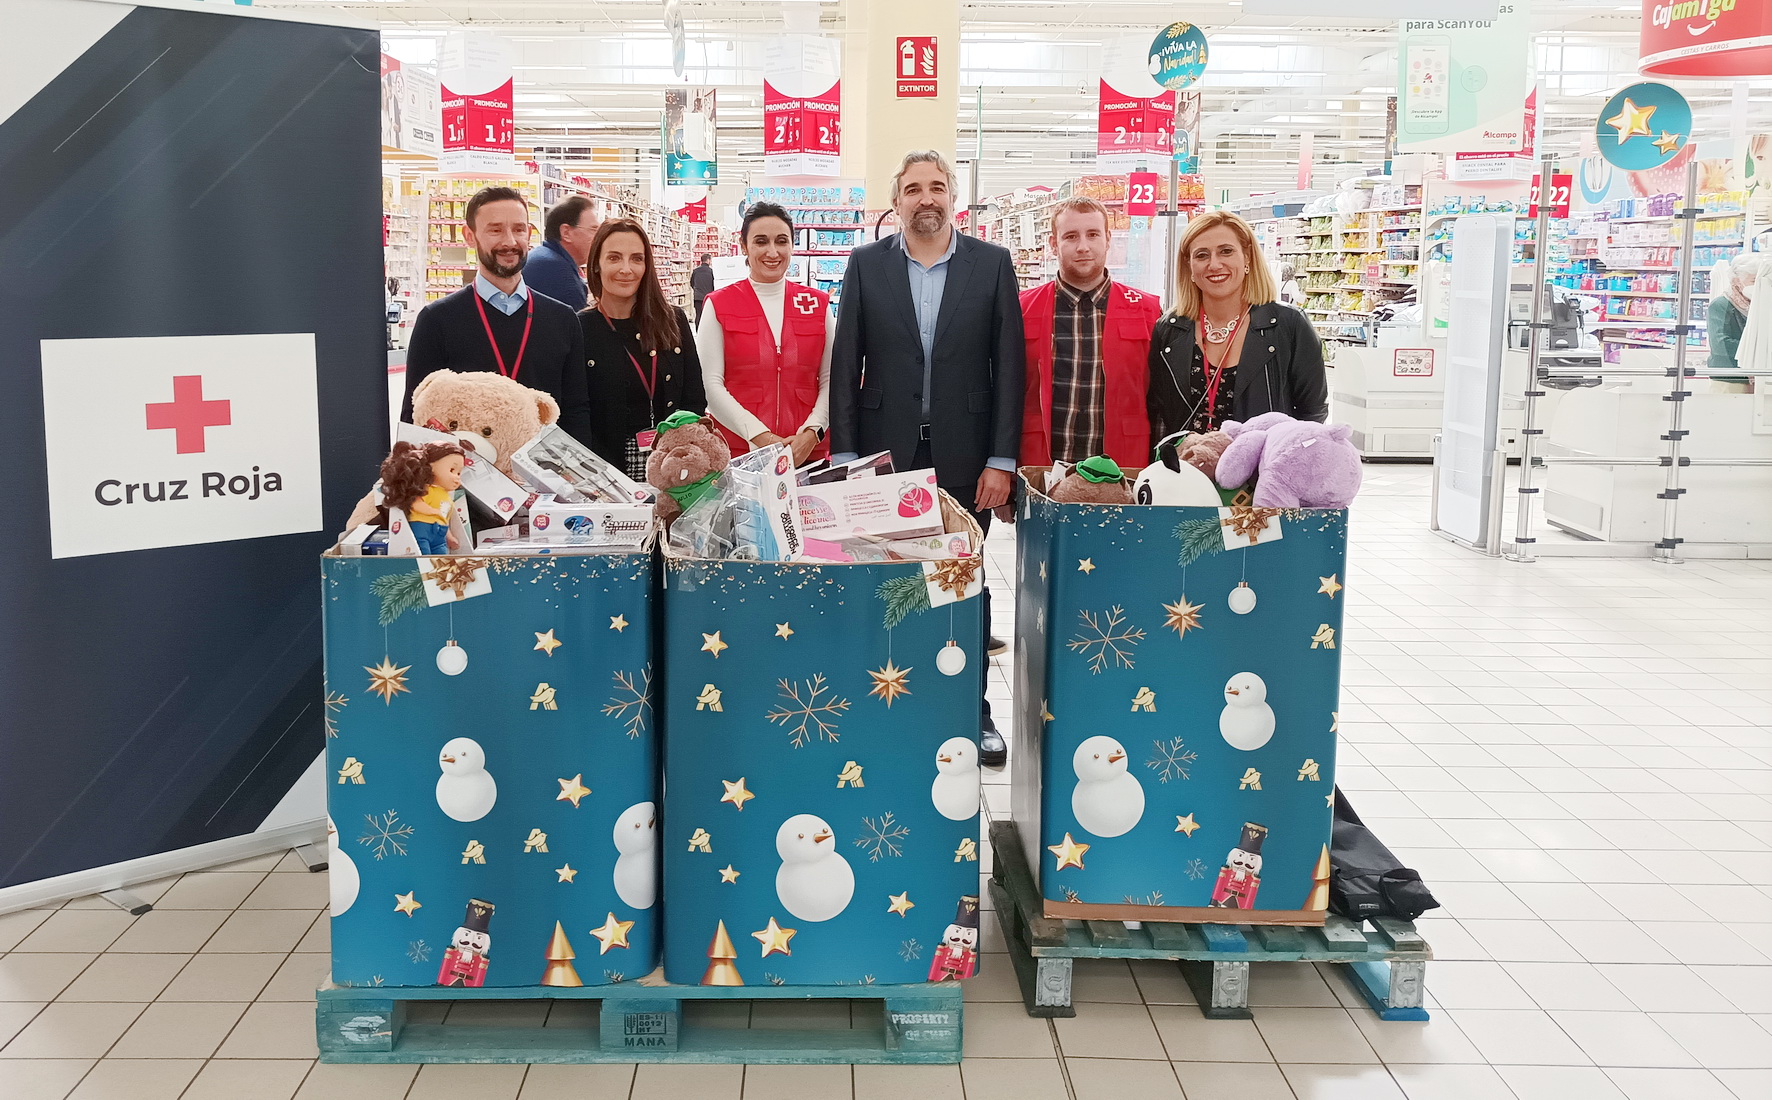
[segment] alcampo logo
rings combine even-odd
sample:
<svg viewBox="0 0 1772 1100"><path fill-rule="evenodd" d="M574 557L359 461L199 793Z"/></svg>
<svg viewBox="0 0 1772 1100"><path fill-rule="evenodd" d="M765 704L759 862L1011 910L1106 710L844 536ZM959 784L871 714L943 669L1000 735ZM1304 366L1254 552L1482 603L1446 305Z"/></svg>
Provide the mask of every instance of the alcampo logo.
<svg viewBox="0 0 1772 1100"><path fill-rule="evenodd" d="M1670 28L1674 23L1692 19L1705 19L1705 23L1699 26L1689 26L1685 29L1694 37L1705 34L1714 27L1722 14L1735 10L1738 0L1682 0L1682 2L1656 5L1651 17L1652 25L1663 28Z"/></svg>

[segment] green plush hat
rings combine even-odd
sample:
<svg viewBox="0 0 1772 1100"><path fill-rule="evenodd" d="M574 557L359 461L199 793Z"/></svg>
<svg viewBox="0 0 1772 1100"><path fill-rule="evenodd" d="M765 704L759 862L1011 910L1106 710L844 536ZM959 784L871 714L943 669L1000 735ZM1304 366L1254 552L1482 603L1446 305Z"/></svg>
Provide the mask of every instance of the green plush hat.
<svg viewBox="0 0 1772 1100"><path fill-rule="evenodd" d="M1074 471L1086 480L1096 484L1124 482L1125 474L1115 461L1106 456L1094 456L1080 462L1074 467Z"/></svg>
<svg viewBox="0 0 1772 1100"><path fill-rule="evenodd" d="M686 410L674 413L658 424L656 430L661 435L670 430L699 422L702 418L701 414Z"/></svg>

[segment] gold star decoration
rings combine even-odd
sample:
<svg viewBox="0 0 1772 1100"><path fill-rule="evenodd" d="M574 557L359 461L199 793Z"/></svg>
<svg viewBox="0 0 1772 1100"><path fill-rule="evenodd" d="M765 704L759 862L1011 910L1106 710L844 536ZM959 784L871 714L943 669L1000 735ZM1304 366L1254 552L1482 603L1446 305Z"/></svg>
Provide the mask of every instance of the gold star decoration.
<svg viewBox="0 0 1772 1100"><path fill-rule="evenodd" d="M1190 838L1196 830L1201 827L1194 819L1194 814L1190 812L1187 816L1177 816L1177 825L1174 831L1183 833Z"/></svg>
<svg viewBox="0 0 1772 1100"><path fill-rule="evenodd" d="M1344 586L1338 582L1338 574L1333 574L1327 577L1318 577L1321 583L1317 593L1329 595L1332 600Z"/></svg>
<svg viewBox="0 0 1772 1100"><path fill-rule="evenodd" d="M1331 728L1329 732L1334 733L1338 733L1339 721L1339 711L1332 711L1332 719Z"/></svg>
<svg viewBox="0 0 1772 1100"><path fill-rule="evenodd" d="M1618 114L1604 121L1605 125L1613 127L1617 132L1617 141L1621 144L1635 136L1651 136L1649 122L1656 110L1656 106L1639 107L1626 96Z"/></svg>
<svg viewBox="0 0 1772 1100"><path fill-rule="evenodd" d="M954 854L953 862L971 861L976 862L978 857L976 843L973 838L968 837L962 839Z"/></svg>
<svg viewBox="0 0 1772 1100"><path fill-rule="evenodd" d="M846 762L838 777L837 785L839 789L846 787L860 788L865 786L863 778L863 766L854 760Z"/></svg>
<svg viewBox="0 0 1772 1100"><path fill-rule="evenodd" d="M1334 792L1332 791L1325 795L1326 804L1329 808L1333 808L1334 804Z"/></svg>
<svg viewBox="0 0 1772 1100"><path fill-rule="evenodd" d="M1663 130L1659 139L1653 141L1659 152L1665 155L1675 152L1680 146L1682 139L1682 135L1670 133Z"/></svg>
<svg viewBox="0 0 1772 1100"><path fill-rule="evenodd" d="M619 614L610 618L610 629L611 629L621 634L629 624L624 615Z"/></svg>
<svg viewBox="0 0 1772 1100"><path fill-rule="evenodd" d="M700 711L705 709L715 712L723 712L722 695L721 690L711 683L707 683L696 699L696 710Z"/></svg>
<svg viewBox="0 0 1772 1100"><path fill-rule="evenodd" d="M538 828L534 828L524 841L524 853L537 852L548 853L547 840L547 834Z"/></svg>
<svg viewBox="0 0 1772 1100"><path fill-rule="evenodd" d="M459 601L465 596L465 589L473 583L475 572L490 565L489 559L448 556L432 558L433 568L423 574L424 578L433 581L439 589L449 589Z"/></svg>
<svg viewBox="0 0 1772 1100"><path fill-rule="evenodd" d="M545 652L547 656L551 657L555 649L564 644L555 637L555 632L552 628L546 632L534 632L536 640L534 650Z"/></svg>
<svg viewBox="0 0 1772 1100"><path fill-rule="evenodd" d="M1056 719L1050 711L1047 702L1043 700L1041 715L1043 722L1050 722Z"/></svg>
<svg viewBox="0 0 1772 1100"><path fill-rule="evenodd" d="M736 781L721 781L726 791L719 801L732 803L736 809L742 811L744 802L756 796L745 788L745 776Z"/></svg>
<svg viewBox="0 0 1772 1100"><path fill-rule="evenodd" d="M568 863L560 868L554 870L558 877L558 882L565 883L573 883L578 870L571 868Z"/></svg>
<svg viewBox="0 0 1772 1100"><path fill-rule="evenodd" d="M790 637L795 633L788 622L775 624L775 636L784 640Z"/></svg>
<svg viewBox="0 0 1772 1100"><path fill-rule="evenodd" d="M1057 858L1057 870L1062 870L1070 865L1084 870L1083 856L1089 848L1089 844L1075 842L1070 834L1065 832L1063 843L1047 847Z"/></svg>
<svg viewBox="0 0 1772 1100"><path fill-rule="evenodd" d="M1196 629L1201 627L1199 615L1204 605L1194 605L1187 601L1184 595L1172 604L1163 604L1166 614L1164 626L1176 630L1179 639L1190 629Z"/></svg>
<svg viewBox="0 0 1772 1100"><path fill-rule="evenodd" d="M1221 520L1221 526L1228 528L1236 535L1247 537L1250 545L1256 545L1267 526L1269 519L1280 514L1282 510L1275 508L1261 508L1250 506L1233 506L1230 510L1230 515Z"/></svg>
<svg viewBox="0 0 1772 1100"><path fill-rule="evenodd" d="M735 884L741 873L729 865L719 871L722 884Z"/></svg>
<svg viewBox="0 0 1772 1100"><path fill-rule="evenodd" d="M624 949L629 947L627 936L634 923L633 921L618 921L612 912L608 912L604 925L595 929L591 929L589 934L597 938L600 944L599 955L605 954L612 948L619 947Z"/></svg>
<svg viewBox="0 0 1772 1100"><path fill-rule="evenodd" d="M697 827L688 841L688 851L700 851L707 854L711 854L711 835L703 828Z"/></svg>
<svg viewBox="0 0 1772 1100"><path fill-rule="evenodd" d="M705 633L701 634L704 640L700 650L712 653L716 660L724 649L729 648L728 644L723 642L720 630L711 634Z"/></svg>
<svg viewBox="0 0 1772 1100"><path fill-rule="evenodd" d="M570 801L575 809L579 807L580 801L583 797L593 792L582 784L582 772L570 780L562 779L556 779L561 789L555 801Z"/></svg>
<svg viewBox="0 0 1772 1100"><path fill-rule="evenodd" d="M1328 623L1321 624L1311 639L1311 648L1316 649L1320 647L1327 649L1335 649L1335 630Z"/></svg>
<svg viewBox="0 0 1772 1100"><path fill-rule="evenodd" d="M1246 789L1261 790L1261 773L1251 766L1239 780L1239 790Z"/></svg>
<svg viewBox="0 0 1772 1100"><path fill-rule="evenodd" d="M792 953L788 943L798 930L779 926L775 918L770 916L766 929L750 933L752 937L757 939L762 945L761 957L766 958L771 954L778 953L791 956Z"/></svg>
<svg viewBox="0 0 1772 1100"><path fill-rule="evenodd" d="M477 840L470 839L461 855L461 864L473 863L481 865L485 865L485 849L483 844Z"/></svg>
<svg viewBox="0 0 1772 1100"><path fill-rule="evenodd" d="M867 672L873 682L873 686L870 690L870 694L882 698L888 707L901 695L910 695L908 687L908 673L913 669L907 668L897 668L890 659L883 668Z"/></svg>
<svg viewBox="0 0 1772 1100"><path fill-rule="evenodd" d="M1079 559L1078 571L1086 574L1091 574L1096 568L1091 558Z"/></svg>
<svg viewBox="0 0 1772 1100"><path fill-rule="evenodd" d="M1306 758L1298 772L1298 781L1320 782L1320 766L1314 759Z"/></svg>
<svg viewBox="0 0 1772 1100"><path fill-rule="evenodd" d="M410 891L404 894L396 894L396 901L395 910L406 915L410 918L416 910L422 907L422 903L418 902L415 897L415 891Z"/></svg>
<svg viewBox="0 0 1772 1100"><path fill-rule="evenodd" d="M910 909L915 907L915 903L908 898L908 891L895 895L889 895L889 902L888 913L898 915L903 918Z"/></svg>
<svg viewBox="0 0 1772 1100"><path fill-rule="evenodd" d="M558 691L546 682L539 682L535 690L529 699L531 712L539 709L553 711L558 710L556 695Z"/></svg>
<svg viewBox="0 0 1772 1100"><path fill-rule="evenodd" d="M396 693L411 693L406 684L405 674L411 666L394 666L390 658L384 655L384 660L377 666L363 666L366 672L370 673L369 692L383 696L385 704L389 704Z"/></svg>
<svg viewBox="0 0 1772 1100"><path fill-rule="evenodd" d="M970 557L961 559L945 559L936 564L929 578L941 589L951 592L957 597L963 598L970 585L977 579L983 560L977 557Z"/></svg>
<svg viewBox="0 0 1772 1100"><path fill-rule="evenodd" d="M1145 686L1137 690L1131 702L1131 711L1136 712L1141 711L1153 713L1156 711L1156 698L1153 690Z"/></svg>

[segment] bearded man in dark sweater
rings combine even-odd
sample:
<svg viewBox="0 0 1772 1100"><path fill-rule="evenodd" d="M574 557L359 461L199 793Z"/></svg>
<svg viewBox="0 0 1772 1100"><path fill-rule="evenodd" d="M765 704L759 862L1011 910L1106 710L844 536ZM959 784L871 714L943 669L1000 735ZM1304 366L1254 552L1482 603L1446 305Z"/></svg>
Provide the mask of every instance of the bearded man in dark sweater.
<svg viewBox="0 0 1772 1100"><path fill-rule="evenodd" d="M532 230L527 202L517 190L506 187L488 187L473 195L465 208L465 238L477 255L478 271L473 283L425 307L417 316L409 342L402 419L411 422L413 389L434 370L495 371L554 397L560 407L559 427L581 442L591 437L588 380L581 326L570 307L526 287L521 274L529 249Z"/></svg>

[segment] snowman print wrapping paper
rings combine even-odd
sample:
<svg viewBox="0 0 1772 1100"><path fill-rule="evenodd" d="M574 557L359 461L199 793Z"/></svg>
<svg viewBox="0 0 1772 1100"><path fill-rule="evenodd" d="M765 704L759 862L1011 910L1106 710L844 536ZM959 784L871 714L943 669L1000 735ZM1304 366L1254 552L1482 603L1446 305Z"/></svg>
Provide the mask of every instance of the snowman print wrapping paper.
<svg viewBox="0 0 1772 1100"><path fill-rule="evenodd" d="M1347 525L1346 511L1063 505L1033 493L1017 530L1023 600L1017 616L1018 728L1038 730L1039 778L1014 774L1016 784L1038 783L1039 822L1018 821L1023 831L1038 828L1039 884L1049 917L1315 923L1323 917L1334 770ZM1226 595L1244 588L1260 596L1238 611L1227 606Z"/></svg>
<svg viewBox="0 0 1772 1100"><path fill-rule="evenodd" d="M650 650L651 561L647 555L564 555L533 558L323 558L329 835L332 875L332 976L340 985L399 986L450 984L469 996L473 989L552 984L602 984L642 977L658 963L657 686ZM455 675L439 668L432 655L453 644L472 658ZM556 923L574 959L556 960ZM444 594L443 603L427 603L425 585Z"/></svg>
<svg viewBox="0 0 1772 1100"><path fill-rule="evenodd" d="M704 562L667 557L663 590L666 711L664 824L665 978L673 983L767 985L905 984L929 981L934 964L942 981L966 978L977 965L947 941L964 897L976 906L980 887L978 729L982 627L975 583L955 568L927 575L918 563L813 566L784 563ZM950 642L968 658L952 674L937 663Z"/></svg>

